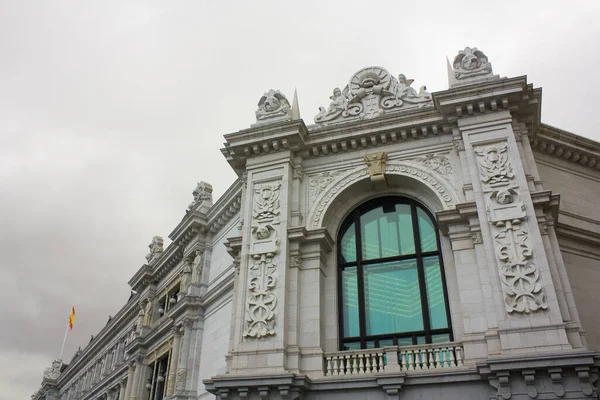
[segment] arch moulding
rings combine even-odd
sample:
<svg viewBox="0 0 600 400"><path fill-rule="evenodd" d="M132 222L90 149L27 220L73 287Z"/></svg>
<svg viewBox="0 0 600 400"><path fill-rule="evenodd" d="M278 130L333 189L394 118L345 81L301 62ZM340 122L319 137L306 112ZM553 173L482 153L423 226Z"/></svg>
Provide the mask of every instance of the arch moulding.
<svg viewBox="0 0 600 400"><path fill-rule="evenodd" d="M388 162L386 166L386 175L392 175L399 176L415 180L429 188L431 192L436 196L443 210L453 209L459 201L457 194L448 181L439 174L433 171L428 171L410 162ZM369 174L365 165L357 168L340 175L320 194L312 205L308 217L307 228L312 229L322 228L325 214L334 201L345 189L354 184L363 180L369 179Z"/></svg>

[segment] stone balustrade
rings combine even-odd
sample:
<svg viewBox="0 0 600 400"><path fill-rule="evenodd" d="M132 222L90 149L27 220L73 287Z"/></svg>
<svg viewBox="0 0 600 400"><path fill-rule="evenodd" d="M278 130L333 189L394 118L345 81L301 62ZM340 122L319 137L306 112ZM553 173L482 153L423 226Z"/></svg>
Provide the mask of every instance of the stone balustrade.
<svg viewBox="0 0 600 400"><path fill-rule="evenodd" d="M393 346L375 349L357 350L328 353L324 356L326 376L355 375L388 372L433 370L438 369L459 367L463 365L464 354L462 344L454 343L432 344L402 347Z"/></svg>

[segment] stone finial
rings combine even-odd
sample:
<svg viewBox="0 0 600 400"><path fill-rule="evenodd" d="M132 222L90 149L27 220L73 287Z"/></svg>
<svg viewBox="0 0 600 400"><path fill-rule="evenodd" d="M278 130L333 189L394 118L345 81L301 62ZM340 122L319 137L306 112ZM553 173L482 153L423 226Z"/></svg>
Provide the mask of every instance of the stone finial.
<svg viewBox="0 0 600 400"><path fill-rule="evenodd" d="M146 255L146 259L148 263L149 264L150 264L156 260L160 255L163 251L163 238L159 236L154 236L151 243L149 245L150 252Z"/></svg>
<svg viewBox="0 0 600 400"><path fill-rule="evenodd" d="M349 82L342 90L337 86L330 97L331 101L328 108L320 107L319 113L314 119L315 123L324 125L348 121L374 118L391 113L418 107L432 106L432 97L427 91L425 86L421 86L419 93L412 87L413 79L407 79L404 74L400 74L397 79L386 70L380 67L368 67L360 70L351 77Z"/></svg>
<svg viewBox="0 0 600 400"><path fill-rule="evenodd" d="M207 208L211 207L213 202L212 197L212 192L213 190L212 185L202 181L197 184L197 185L193 192L193 200L188 207L188 211L193 211L197 210L202 206L207 206Z"/></svg>
<svg viewBox="0 0 600 400"><path fill-rule="evenodd" d="M500 78L496 75L493 75L492 66L487 57L483 52L474 47L466 47L458 52L451 66L449 64L449 86L452 87L468 84L476 83L487 80Z"/></svg>
<svg viewBox="0 0 600 400"><path fill-rule="evenodd" d="M285 95L278 90L271 89L260 98L257 111L255 112L257 123L254 125L280 121L287 121L292 119L292 114L291 107Z"/></svg>

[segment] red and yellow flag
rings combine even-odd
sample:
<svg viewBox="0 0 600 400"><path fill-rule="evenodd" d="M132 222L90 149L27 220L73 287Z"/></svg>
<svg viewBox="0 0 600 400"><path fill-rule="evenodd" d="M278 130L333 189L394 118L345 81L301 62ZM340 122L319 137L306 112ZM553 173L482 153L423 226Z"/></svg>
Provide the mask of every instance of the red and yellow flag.
<svg viewBox="0 0 600 400"><path fill-rule="evenodd" d="M70 330L72 330L75 319L75 310L73 305L69 318L69 322L68 323Z"/></svg>

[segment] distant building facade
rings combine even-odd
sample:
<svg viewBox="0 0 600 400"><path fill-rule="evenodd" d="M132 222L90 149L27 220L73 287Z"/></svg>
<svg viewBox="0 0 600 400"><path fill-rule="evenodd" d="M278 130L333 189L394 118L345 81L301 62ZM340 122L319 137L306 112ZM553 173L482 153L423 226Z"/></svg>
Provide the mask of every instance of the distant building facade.
<svg viewBox="0 0 600 400"><path fill-rule="evenodd" d="M270 90L259 101L254 126L226 136L222 152L240 178L213 204L211 184L199 182L187 212L169 236L173 243L163 249L163 238L154 236L145 263L128 283L136 293L93 339L67 365L58 359L46 372L33 400L145 400L218 398L222 400L385 399L597 399L600 354L600 144L540 123L541 91L528 84L526 77L504 78L495 75L485 53L474 48L464 48L448 66L450 89L430 94L423 85L418 91L403 74L396 77L381 67L367 67L355 73L343 89L337 88L309 127L300 119L296 96L291 103L280 91Z"/></svg>

